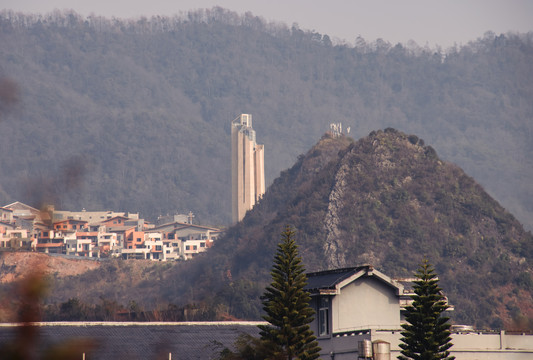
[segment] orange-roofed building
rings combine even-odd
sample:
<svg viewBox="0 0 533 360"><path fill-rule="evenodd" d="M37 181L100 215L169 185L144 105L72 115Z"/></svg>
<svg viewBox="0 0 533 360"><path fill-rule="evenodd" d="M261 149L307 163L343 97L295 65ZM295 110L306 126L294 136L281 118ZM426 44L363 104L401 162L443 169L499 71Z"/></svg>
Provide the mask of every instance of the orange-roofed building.
<svg viewBox="0 0 533 360"><path fill-rule="evenodd" d="M79 231L83 229L87 226L87 221L68 219L69 220L58 221L53 224L53 228L56 233L59 232L75 231Z"/></svg>

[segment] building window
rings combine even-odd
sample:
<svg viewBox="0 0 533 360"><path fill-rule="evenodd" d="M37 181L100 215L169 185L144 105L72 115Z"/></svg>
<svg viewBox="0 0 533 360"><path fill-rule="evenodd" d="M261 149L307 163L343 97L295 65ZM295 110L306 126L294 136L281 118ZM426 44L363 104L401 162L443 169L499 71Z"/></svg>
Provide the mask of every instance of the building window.
<svg viewBox="0 0 533 360"><path fill-rule="evenodd" d="M187 245L186 248L186 250L190 250L190 245Z"/></svg>
<svg viewBox="0 0 533 360"><path fill-rule="evenodd" d="M205 242L201 242L200 245L201 248L204 248L205 246Z"/></svg>
<svg viewBox="0 0 533 360"><path fill-rule="evenodd" d="M318 306L318 330L319 336L324 336L329 335L329 297L319 297Z"/></svg>

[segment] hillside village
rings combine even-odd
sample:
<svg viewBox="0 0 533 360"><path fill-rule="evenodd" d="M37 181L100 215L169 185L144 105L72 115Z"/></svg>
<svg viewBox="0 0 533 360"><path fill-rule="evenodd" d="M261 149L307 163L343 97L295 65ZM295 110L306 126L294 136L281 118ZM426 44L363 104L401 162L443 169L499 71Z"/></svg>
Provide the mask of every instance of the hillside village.
<svg viewBox="0 0 533 360"><path fill-rule="evenodd" d="M65 211L57 210L52 206L48 206L42 211L20 202L14 202L0 208L0 248L4 250L28 250L51 254L60 254L90 258L105 258L112 257L126 259L143 259L159 261L188 260L209 249L222 232L217 228L192 224L193 216L192 211L187 215L160 216L155 224L140 218L138 213L128 213L109 211Z"/></svg>

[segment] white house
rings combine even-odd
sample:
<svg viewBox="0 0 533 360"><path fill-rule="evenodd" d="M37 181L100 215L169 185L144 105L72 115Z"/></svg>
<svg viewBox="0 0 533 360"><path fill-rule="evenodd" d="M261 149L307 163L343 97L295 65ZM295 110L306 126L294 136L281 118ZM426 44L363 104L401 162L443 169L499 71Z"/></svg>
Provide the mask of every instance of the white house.
<svg viewBox="0 0 533 360"><path fill-rule="evenodd" d="M403 320L402 312L409 303L411 292L403 284L374 269L371 265L318 272L308 274L308 284L306 288L311 294L311 305L316 311L315 319L310 325L318 339L322 359L342 360L363 358L372 359L395 359L400 353L401 324ZM520 360L533 359L533 335L515 334L507 334L503 332L478 332L472 331L460 331L452 333L452 354L458 360Z"/></svg>

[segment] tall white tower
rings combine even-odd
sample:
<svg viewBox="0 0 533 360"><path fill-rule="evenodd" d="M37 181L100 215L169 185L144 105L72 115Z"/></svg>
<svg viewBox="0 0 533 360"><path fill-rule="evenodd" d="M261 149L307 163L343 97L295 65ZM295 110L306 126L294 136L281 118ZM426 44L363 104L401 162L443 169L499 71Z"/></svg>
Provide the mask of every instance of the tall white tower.
<svg viewBox="0 0 533 360"><path fill-rule="evenodd" d="M263 195L265 191L264 166L264 145L256 144L256 139L255 132L252 127L252 115L248 114L242 114L232 121L231 133L232 149L232 215L233 223L239 222Z"/></svg>

